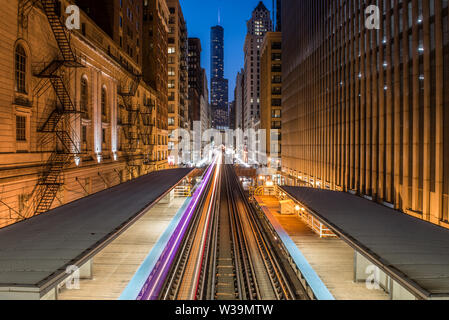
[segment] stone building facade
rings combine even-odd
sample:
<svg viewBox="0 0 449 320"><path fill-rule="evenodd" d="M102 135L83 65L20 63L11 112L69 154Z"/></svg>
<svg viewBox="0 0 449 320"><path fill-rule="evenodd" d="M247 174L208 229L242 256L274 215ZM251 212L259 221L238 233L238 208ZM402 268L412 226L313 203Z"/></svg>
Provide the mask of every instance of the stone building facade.
<svg viewBox="0 0 449 320"><path fill-rule="evenodd" d="M0 31L1 42L0 49L0 161L0 227L6 226L147 173L154 169L154 163L158 160L154 155L155 141L156 95L153 89L140 81L141 68L126 52L85 14L81 12L81 28L70 32L65 28L66 8L73 2L48 0L44 1L2 0ZM167 162L160 159L158 168L164 168Z"/></svg>
<svg viewBox="0 0 449 320"><path fill-rule="evenodd" d="M154 151L155 165L155 170L163 169L167 164L168 152L168 55L168 27L169 13L166 0L148 0L143 2L143 44L142 55L143 53L142 67L143 81L155 90L157 97L155 127L157 131L155 134L156 138L156 147Z"/></svg>

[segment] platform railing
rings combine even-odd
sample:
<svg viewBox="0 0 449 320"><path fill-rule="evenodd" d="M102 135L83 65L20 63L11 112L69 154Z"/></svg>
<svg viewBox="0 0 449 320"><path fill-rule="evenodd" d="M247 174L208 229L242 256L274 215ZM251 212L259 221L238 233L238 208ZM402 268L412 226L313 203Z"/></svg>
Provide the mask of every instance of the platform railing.
<svg viewBox="0 0 449 320"><path fill-rule="evenodd" d="M300 210L299 216L314 232L320 236L320 238L333 238L337 237L333 232L312 215L305 211Z"/></svg>
<svg viewBox="0 0 449 320"><path fill-rule="evenodd" d="M180 186L176 186L174 190L174 196L178 198L182 198L191 197L192 195L192 189L190 185L178 185Z"/></svg>
<svg viewBox="0 0 449 320"><path fill-rule="evenodd" d="M261 186L254 190L254 196L274 196L280 201L291 200L294 205L299 217L318 235L322 238L336 238L337 236L318 219L308 212L306 208L302 204L298 203L295 199L291 199L279 186L275 185L271 187Z"/></svg>

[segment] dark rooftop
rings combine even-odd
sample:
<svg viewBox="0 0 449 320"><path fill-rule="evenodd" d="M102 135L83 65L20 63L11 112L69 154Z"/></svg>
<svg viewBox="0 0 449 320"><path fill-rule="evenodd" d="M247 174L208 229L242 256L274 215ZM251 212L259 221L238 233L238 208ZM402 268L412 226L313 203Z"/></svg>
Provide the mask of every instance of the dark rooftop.
<svg viewBox="0 0 449 320"><path fill-rule="evenodd" d="M144 214L147 208L152 206L178 184L185 177L190 173L192 169L174 169L155 172L81 199L30 219L5 228L0 230L0 287L33 287L46 288L53 285L65 276L66 267L72 265L80 266L84 263Z"/></svg>
<svg viewBox="0 0 449 320"><path fill-rule="evenodd" d="M313 212L315 216L358 251L366 256L399 283L407 288L416 295L425 298L449 297L449 231L441 227L407 215L374 202L348 193L300 187L282 187L286 192Z"/></svg>

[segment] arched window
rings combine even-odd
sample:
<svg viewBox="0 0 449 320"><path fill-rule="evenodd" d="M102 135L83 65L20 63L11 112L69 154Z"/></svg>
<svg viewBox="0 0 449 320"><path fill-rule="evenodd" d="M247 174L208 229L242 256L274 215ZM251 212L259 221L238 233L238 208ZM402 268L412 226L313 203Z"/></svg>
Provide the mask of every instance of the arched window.
<svg viewBox="0 0 449 320"><path fill-rule="evenodd" d="M88 83L86 78L84 76L82 79L81 77L80 100L80 107L82 112L87 113L88 111Z"/></svg>
<svg viewBox="0 0 449 320"><path fill-rule="evenodd" d="M103 87L101 93L101 115L105 117L107 116L107 103L106 88Z"/></svg>
<svg viewBox="0 0 449 320"><path fill-rule="evenodd" d="M26 93L26 74L27 56L23 46L19 45L16 47L15 54L15 77L16 91L20 93Z"/></svg>

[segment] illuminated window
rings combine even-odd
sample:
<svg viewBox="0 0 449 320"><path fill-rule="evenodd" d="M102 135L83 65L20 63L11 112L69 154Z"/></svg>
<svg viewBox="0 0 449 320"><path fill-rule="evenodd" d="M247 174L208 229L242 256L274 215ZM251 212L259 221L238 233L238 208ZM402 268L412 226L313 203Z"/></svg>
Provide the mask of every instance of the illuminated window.
<svg viewBox="0 0 449 320"><path fill-rule="evenodd" d="M81 80L81 88L80 107L82 112L87 112L88 110L88 85L87 80L83 77Z"/></svg>
<svg viewBox="0 0 449 320"><path fill-rule="evenodd" d="M22 142L26 141L26 117L22 116L16 116L16 140L20 142Z"/></svg>
<svg viewBox="0 0 449 320"><path fill-rule="evenodd" d="M27 57L24 48L20 45L19 44L16 48L15 53L15 73L16 91L22 93L26 93L26 71Z"/></svg>
<svg viewBox="0 0 449 320"><path fill-rule="evenodd" d="M106 93L106 89L104 88L102 88L101 95L101 114L102 116L106 116L107 114L107 109L106 98L107 100Z"/></svg>

